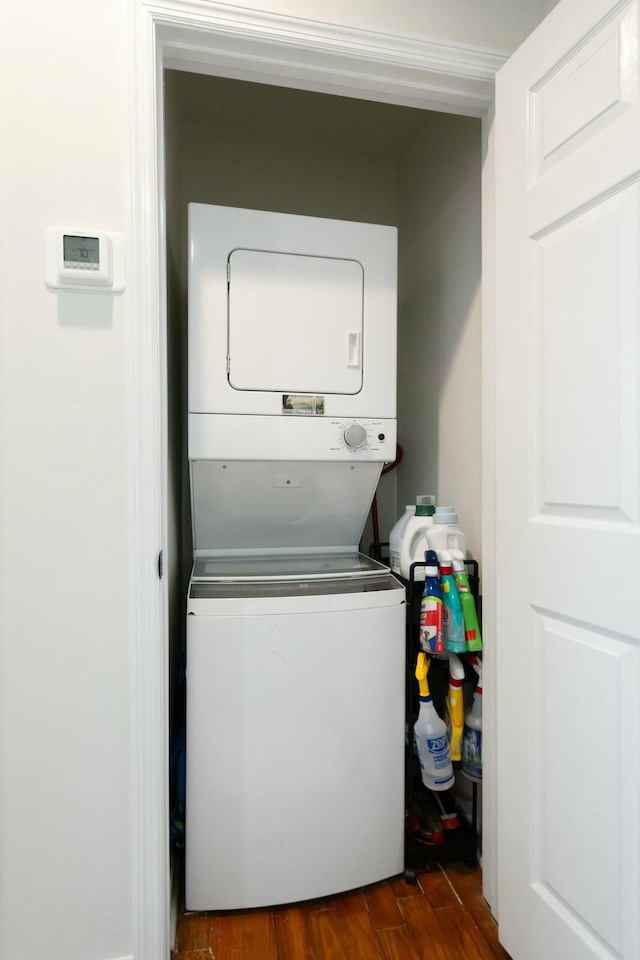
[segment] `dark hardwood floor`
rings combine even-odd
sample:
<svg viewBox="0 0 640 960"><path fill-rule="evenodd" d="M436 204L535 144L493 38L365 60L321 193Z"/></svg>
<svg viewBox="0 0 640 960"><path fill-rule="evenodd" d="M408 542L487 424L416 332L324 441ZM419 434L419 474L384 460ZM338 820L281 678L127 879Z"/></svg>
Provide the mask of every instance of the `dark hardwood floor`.
<svg viewBox="0 0 640 960"><path fill-rule="evenodd" d="M497 927L482 896L480 869L454 864L430 869L419 874L417 886L409 885L402 879L385 882L348 894L300 905L238 912L180 914L178 921L176 948L172 960L511 960L498 942Z"/></svg>

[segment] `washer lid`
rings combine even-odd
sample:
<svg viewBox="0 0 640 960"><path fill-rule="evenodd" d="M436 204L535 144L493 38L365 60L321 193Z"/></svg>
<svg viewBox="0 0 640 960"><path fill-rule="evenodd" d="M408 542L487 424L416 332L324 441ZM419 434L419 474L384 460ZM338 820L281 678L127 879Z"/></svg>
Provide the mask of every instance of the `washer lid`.
<svg viewBox="0 0 640 960"><path fill-rule="evenodd" d="M322 549L325 553L356 553L382 467L380 462L290 461L235 461L191 460L190 464L194 550L197 555L229 555L232 551L239 555L290 553L310 554Z"/></svg>
<svg viewBox="0 0 640 960"><path fill-rule="evenodd" d="M360 553L330 553L317 552L303 554L234 556L214 557L199 556L195 560L191 582L244 582L334 580L349 578L377 577L388 572L388 568Z"/></svg>

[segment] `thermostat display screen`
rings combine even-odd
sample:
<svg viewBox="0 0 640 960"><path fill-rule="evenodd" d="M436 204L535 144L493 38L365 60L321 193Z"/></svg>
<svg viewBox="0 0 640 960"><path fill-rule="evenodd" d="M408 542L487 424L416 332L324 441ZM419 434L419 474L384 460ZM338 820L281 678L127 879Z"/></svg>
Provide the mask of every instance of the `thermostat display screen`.
<svg viewBox="0 0 640 960"><path fill-rule="evenodd" d="M63 238L64 262L74 263L99 264L100 260L99 251L99 238L95 237L84 237L65 234Z"/></svg>

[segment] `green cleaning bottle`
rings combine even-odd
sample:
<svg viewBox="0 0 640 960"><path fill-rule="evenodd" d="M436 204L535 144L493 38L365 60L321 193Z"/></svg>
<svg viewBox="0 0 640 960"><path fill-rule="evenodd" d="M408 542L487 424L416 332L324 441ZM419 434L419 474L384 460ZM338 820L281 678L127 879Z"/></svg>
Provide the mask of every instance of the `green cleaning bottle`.
<svg viewBox="0 0 640 960"><path fill-rule="evenodd" d="M465 641L467 652L474 652L483 650L481 635L474 598L470 589L468 577L465 569L463 552L453 548L450 552L452 561L454 579L457 587L463 614Z"/></svg>

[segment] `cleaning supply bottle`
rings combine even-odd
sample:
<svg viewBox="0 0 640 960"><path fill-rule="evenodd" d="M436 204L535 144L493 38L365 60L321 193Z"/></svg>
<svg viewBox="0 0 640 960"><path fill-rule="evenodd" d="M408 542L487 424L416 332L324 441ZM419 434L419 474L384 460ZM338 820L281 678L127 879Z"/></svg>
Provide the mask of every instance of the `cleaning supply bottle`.
<svg viewBox="0 0 640 960"><path fill-rule="evenodd" d="M466 648L467 652L482 651L482 641L475 603L473 596L470 589L469 582L464 563L464 555L461 550L453 549L451 552L454 579L457 586L463 614Z"/></svg>
<svg viewBox="0 0 640 960"><path fill-rule="evenodd" d="M437 506L435 510L428 533L428 548L435 550L440 558L441 551L450 551L454 549L460 550L465 558L467 541L466 536L458 525L458 515L453 506Z"/></svg>
<svg viewBox="0 0 640 960"><path fill-rule="evenodd" d="M424 557L427 565L425 569L425 581L420 610L420 618L419 639L420 649L428 653L444 653L443 626L443 605L437 557L434 551L426 551Z"/></svg>
<svg viewBox="0 0 640 960"><path fill-rule="evenodd" d="M389 535L390 570L395 573L400 573L400 550L406 527L409 521L415 514L415 506L411 504L406 506L405 512L398 520L392 529Z"/></svg>
<svg viewBox="0 0 640 960"><path fill-rule="evenodd" d="M462 746L462 772L470 779L477 782L482 781L482 671L481 662L474 657L474 668L478 674L478 681L475 688L472 704L465 716Z"/></svg>
<svg viewBox="0 0 640 960"><path fill-rule="evenodd" d="M449 732L449 738L450 754L452 762L460 761L462 757L462 742L464 722L464 708L462 687L465 676L464 666L456 654L452 653L449 656L449 686L446 701L450 719Z"/></svg>
<svg viewBox="0 0 640 960"><path fill-rule="evenodd" d="M423 782L425 786L434 791L446 790L454 784L454 774L449 752L449 747L445 723L436 712L429 690L427 678L430 663L424 652L420 652L417 659L415 675L419 685L419 713L414 728L414 733Z"/></svg>
<svg viewBox="0 0 640 960"><path fill-rule="evenodd" d="M405 579L409 579L411 564L415 562L423 562L424 552L429 548L426 537L427 531L432 525L435 509L435 497L431 495L421 495L416 498L415 514L407 523L402 541L400 553L400 573ZM424 576L423 568L417 568L414 574L414 580L422 580Z"/></svg>
<svg viewBox="0 0 640 960"><path fill-rule="evenodd" d="M453 575L451 557L448 551L442 549L439 554L440 564L440 580L443 602L443 629L445 650L454 653L464 653L466 649L463 614L457 587Z"/></svg>

